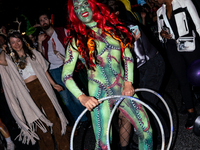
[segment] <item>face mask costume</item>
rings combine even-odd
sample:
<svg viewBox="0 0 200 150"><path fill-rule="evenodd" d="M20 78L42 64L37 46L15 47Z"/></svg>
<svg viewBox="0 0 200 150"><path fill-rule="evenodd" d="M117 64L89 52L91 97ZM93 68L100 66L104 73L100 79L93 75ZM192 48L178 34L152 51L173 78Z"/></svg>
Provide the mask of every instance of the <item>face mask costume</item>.
<svg viewBox="0 0 200 150"><path fill-rule="evenodd" d="M125 28L122 25L114 14L110 12L106 6L93 0L69 0L68 3L69 18L67 27L69 35L65 64L63 68L62 79L69 90L78 98L84 94L77 86L72 77L78 58L86 66L87 70L89 95L98 99L113 95L127 95L123 93L127 90L131 92L133 80L133 70L134 66L132 54L129 48L132 41L132 34ZM122 102L119 108L121 116L126 116L121 118L123 123L126 121L130 128L130 123L135 127L139 140L139 149L146 149L151 150L153 145L152 140L152 129L150 125L148 117L145 110L142 105L133 101L127 99ZM96 140L95 150L100 149L107 150L106 139L106 135L107 125L113 105L116 101L114 100L105 101L93 109L91 113L92 122ZM120 143L122 147L128 146L129 136L123 137L125 134L121 132L123 128L127 128L126 135L130 133L128 127L120 127L120 134L124 134L120 138ZM123 59L125 69L123 69L121 59ZM137 97L135 93L134 97ZM110 135L112 138L112 133Z"/></svg>
<svg viewBox="0 0 200 150"><path fill-rule="evenodd" d="M93 14L89 4L87 0L73 0L74 8L74 12L75 10L76 15L81 22L86 23L90 23L92 20Z"/></svg>

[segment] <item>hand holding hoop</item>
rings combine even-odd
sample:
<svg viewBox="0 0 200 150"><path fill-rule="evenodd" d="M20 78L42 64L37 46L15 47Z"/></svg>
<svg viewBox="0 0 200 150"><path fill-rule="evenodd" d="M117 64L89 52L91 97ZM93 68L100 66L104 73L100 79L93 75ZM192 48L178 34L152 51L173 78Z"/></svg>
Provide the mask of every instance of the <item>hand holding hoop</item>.
<svg viewBox="0 0 200 150"><path fill-rule="evenodd" d="M89 96L87 96L84 94L83 94L78 97L78 98L83 106L84 106L90 111L98 105L99 105L99 101L93 97Z"/></svg>

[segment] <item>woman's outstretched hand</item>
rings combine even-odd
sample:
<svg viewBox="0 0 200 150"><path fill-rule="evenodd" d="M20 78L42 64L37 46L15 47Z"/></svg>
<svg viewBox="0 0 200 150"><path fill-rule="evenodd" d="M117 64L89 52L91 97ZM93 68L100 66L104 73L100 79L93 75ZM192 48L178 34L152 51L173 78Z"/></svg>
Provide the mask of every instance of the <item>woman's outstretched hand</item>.
<svg viewBox="0 0 200 150"><path fill-rule="evenodd" d="M87 96L84 94L83 94L78 97L78 98L83 106L85 106L89 111L93 111L91 110L96 107L98 104L99 106L99 104L98 100L93 97L89 96Z"/></svg>
<svg viewBox="0 0 200 150"><path fill-rule="evenodd" d="M135 91L133 87L131 82L124 82L124 88L122 92L122 95L129 96L133 96L135 92Z"/></svg>

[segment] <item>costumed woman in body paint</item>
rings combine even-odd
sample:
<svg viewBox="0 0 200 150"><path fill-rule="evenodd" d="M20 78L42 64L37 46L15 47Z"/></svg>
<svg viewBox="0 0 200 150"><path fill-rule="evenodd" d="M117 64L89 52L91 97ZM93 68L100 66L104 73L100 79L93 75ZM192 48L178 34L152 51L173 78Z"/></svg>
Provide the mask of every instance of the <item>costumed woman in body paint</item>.
<svg viewBox="0 0 200 150"><path fill-rule="evenodd" d="M93 0L68 0L69 21L68 25L69 33L68 31L69 36L65 64L63 68L62 79L67 87L80 101L87 109L91 111L91 115L96 141L95 149L98 150L100 149L107 150L106 139L106 133L107 125L113 105L116 100L105 101L100 104L97 99L112 95L121 95L134 96L134 89L132 85L133 81L133 69L134 67L133 58L129 48L130 44L132 41L132 36L125 27L123 27L114 14L110 14L110 12L106 6ZM122 124L125 124L125 129L120 127L120 133L122 136L120 137L121 149L128 149L129 133L131 128L129 122L126 127L125 121L129 120L136 130L139 140L139 149L142 150L152 149L152 131L148 117L142 105L139 104L130 100L124 100L119 107L120 113L119 115L122 119ZM86 96L76 85L72 77L78 59L80 59L87 69L89 96ZM122 66L122 59L124 62L125 72Z"/></svg>

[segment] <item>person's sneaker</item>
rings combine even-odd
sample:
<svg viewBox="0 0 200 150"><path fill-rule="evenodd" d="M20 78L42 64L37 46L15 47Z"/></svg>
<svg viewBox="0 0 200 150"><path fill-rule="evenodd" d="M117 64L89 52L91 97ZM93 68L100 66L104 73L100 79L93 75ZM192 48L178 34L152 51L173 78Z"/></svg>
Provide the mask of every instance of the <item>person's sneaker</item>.
<svg viewBox="0 0 200 150"><path fill-rule="evenodd" d="M196 112L192 112L194 113L188 113L188 117L185 125L185 129L187 129L188 130L193 128L194 123L197 116Z"/></svg>
<svg viewBox="0 0 200 150"><path fill-rule="evenodd" d="M14 150L15 148L15 146L13 142L9 142L11 143L7 143L7 149L5 150Z"/></svg>

